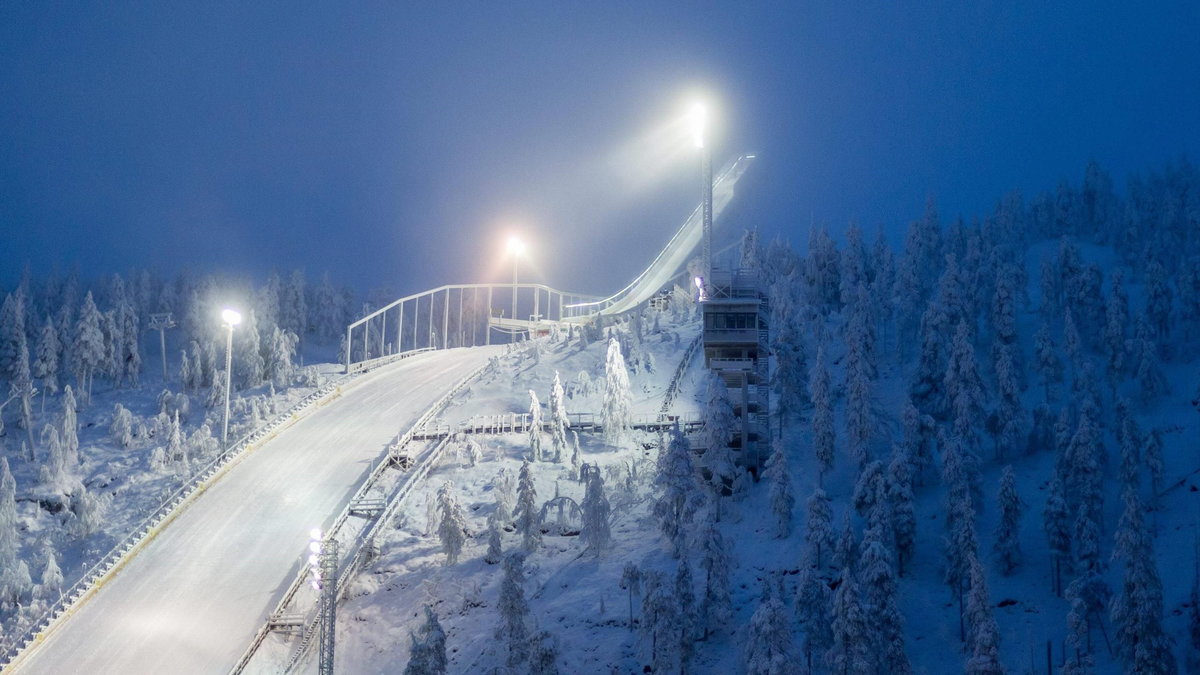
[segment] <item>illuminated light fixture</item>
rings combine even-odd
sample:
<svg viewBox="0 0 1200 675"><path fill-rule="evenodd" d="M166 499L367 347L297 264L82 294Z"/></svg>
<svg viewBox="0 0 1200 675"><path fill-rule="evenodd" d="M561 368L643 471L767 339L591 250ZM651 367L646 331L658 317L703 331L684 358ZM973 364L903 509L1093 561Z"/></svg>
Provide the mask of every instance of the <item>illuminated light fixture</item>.
<svg viewBox="0 0 1200 675"><path fill-rule="evenodd" d="M227 309L222 310L222 318L224 322L230 326L235 326L241 323L242 318L240 313L232 309Z"/></svg>
<svg viewBox="0 0 1200 675"><path fill-rule="evenodd" d="M695 147L702 148L705 146L704 138L707 125L707 110L704 104L697 102L693 107L690 116Z"/></svg>

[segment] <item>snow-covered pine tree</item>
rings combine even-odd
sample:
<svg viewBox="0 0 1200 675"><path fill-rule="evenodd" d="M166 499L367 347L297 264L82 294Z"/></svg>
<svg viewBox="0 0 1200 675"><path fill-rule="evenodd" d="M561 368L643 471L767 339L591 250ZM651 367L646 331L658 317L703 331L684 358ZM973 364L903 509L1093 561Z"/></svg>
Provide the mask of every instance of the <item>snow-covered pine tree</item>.
<svg viewBox="0 0 1200 675"><path fill-rule="evenodd" d="M558 662L558 639L547 630L539 630L530 637L529 675L559 675Z"/></svg>
<svg viewBox="0 0 1200 675"><path fill-rule="evenodd" d="M686 672L694 650L694 642L698 638L697 631L701 618L697 614L697 609L694 587L694 581L690 564L687 556L683 556L679 559L676 569L674 592L680 611L680 647L681 669Z"/></svg>
<svg viewBox="0 0 1200 675"><path fill-rule="evenodd" d="M653 506L653 512L659 522L661 530L672 546L673 554L677 557L684 554L686 546L687 528L698 506L701 496L697 489L695 470L692 463L690 445L677 423L670 432L670 438L665 451L660 452L655 485L661 491Z"/></svg>
<svg viewBox="0 0 1200 675"><path fill-rule="evenodd" d="M864 614L872 617L870 634L866 636L871 646L870 653L876 672L903 675L912 672L904 647L904 635L902 614L897 602L897 587L891 552L885 527L881 523L868 527L863 539L861 557L859 565L862 588L862 609ZM877 504L875 509L886 509L886 504Z"/></svg>
<svg viewBox="0 0 1200 675"><path fill-rule="evenodd" d="M71 386L66 384L61 401L62 409L62 415L60 428L63 451L64 463L68 470L73 472L80 462L79 453L78 424L76 407L76 401Z"/></svg>
<svg viewBox="0 0 1200 675"><path fill-rule="evenodd" d="M977 556L972 553L969 560L969 589L966 613L969 626L969 657L964 668L967 675L1002 675L1006 672L999 660L1000 633L992 611L987 586L982 566Z"/></svg>
<svg viewBox="0 0 1200 675"><path fill-rule="evenodd" d="M746 634L744 652L744 662L747 675L787 675L798 671L789 618L773 582L769 580L764 583L764 588L759 604L751 618Z"/></svg>
<svg viewBox="0 0 1200 675"><path fill-rule="evenodd" d="M3 304L0 308L0 376L11 380L14 376L14 369L20 346L26 343L25 308L24 295L19 291L5 296Z"/></svg>
<svg viewBox="0 0 1200 675"><path fill-rule="evenodd" d="M565 403L565 396L558 371L556 369L549 399L549 407L552 445L554 452L553 462L561 462L564 455L568 450L566 432L570 425Z"/></svg>
<svg viewBox="0 0 1200 675"><path fill-rule="evenodd" d="M945 392L949 400L953 419L953 434L966 445L964 452L976 451L978 447L978 437L975 429L976 422L983 417L984 401L984 387L977 367L971 333L965 321L960 321L956 329L944 379Z"/></svg>
<svg viewBox="0 0 1200 675"><path fill-rule="evenodd" d="M1058 355L1057 347L1053 341L1048 324L1043 322L1034 339L1034 345L1036 366L1043 385L1045 403L1049 404L1051 400L1051 387L1063 381L1063 364Z"/></svg>
<svg viewBox="0 0 1200 675"><path fill-rule="evenodd" d="M488 519L488 548L483 560L488 564L493 565L499 563L503 557L501 530L494 513Z"/></svg>
<svg viewBox="0 0 1200 675"><path fill-rule="evenodd" d="M632 397L627 369L619 344L615 338L609 338L605 366L605 386L602 413L603 432L606 442L612 445L621 445L626 439L631 419Z"/></svg>
<svg viewBox="0 0 1200 675"><path fill-rule="evenodd" d="M542 441L543 419L541 406L536 394L533 390L529 390L530 399L529 416L528 438L530 449L530 456L533 461L541 461L545 458L542 448Z"/></svg>
<svg viewBox="0 0 1200 675"><path fill-rule="evenodd" d="M725 629L732 615L732 602L730 594L730 574L731 560L727 543L720 531L715 520L714 508L710 507L705 524L700 536L701 560L701 569L705 572L704 591L700 606L704 640L711 632Z"/></svg>
<svg viewBox="0 0 1200 675"><path fill-rule="evenodd" d="M846 405L845 412L847 447L850 455L861 469L871 458L869 443L873 430L873 417L871 407L871 382L863 338L857 333L853 333L848 342L848 349L846 357Z"/></svg>
<svg viewBox="0 0 1200 675"><path fill-rule="evenodd" d="M1065 488L1060 479L1056 477L1051 481L1048 498L1043 513L1043 528L1047 535L1049 549L1052 555L1052 587L1054 592L1061 597L1061 573L1064 562L1070 564L1071 542L1071 535L1068 506L1065 497Z"/></svg>
<svg viewBox="0 0 1200 675"><path fill-rule="evenodd" d="M1025 439L1025 412L1021 400L1021 392L1018 371L1014 358L1016 350L1015 345L998 345L995 366L999 403L996 413L997 423L996 456L1000 458L1015 454Z"/></svg>
<svg viewBox="0 0 1200 675"><path fill-rule="evenodd" d="M497 635L506 649L506 666L515 669L529 660L529 631L528 624L530 612L523 587L524 579L524 552L511 552L504 559L504 575L501 583L498 604L500 618Z"/></svg>
<svg viewBox="0 0 1200 675"><path fill-rule="evenodd" d="M1021 557L1019 534L1022 507L1020 497L1017 491L1015 475L1012 465L1008 465L1003 468L997 499L1000 518L997 525L996 538L993 549L1003 573L1008 576L1020 563Z"/></svg>
<svg viewBox="0 0 1200 675"><path fill-rule="evenodd" d="M821 555L823 550L832 550L834 543L834 536L832 522L831 500L822 488L817 487L806 502L807 512L805 540L817 569L822 568Z"/></svg>
<svg viewBox="0 0 1200 675"><path fill-rule="evenodd" d="M7 601L20 596L27 589L21 588L14 574L19 561L18 556L20 545L15 497L15 481L10 471L7 458L0 456L0 600Z"/></svg>
<svg viewBox="0 0 1200 675"><path fill-rule="evenodd" d="M1160 366L1154 341L1144 340L1139 343L1140 351L1137 355L1136 376L1140 400L1145 404L1152 402L1169 392L1169 386L1166 378Z"/></svg>
<svg viewBox="0 0 1200 675"><path fill-rule="evenodd" d="M1150 474L1153 499L1152 505L1158 505L1158 495L1162 493L1165 467L1163 453L1162 429L1155 427L1146 435L1143 445L1143 456L1146 467Z"/></svg>
<svg viewBox="0 0 1200 675"><path fill-rule="evenodd" d="M1176 669L1171 640L1162 627L1163 607L1163 593L1162 584L1153 556L1153 539L1143 520L1141 503L1136 488L1126 488L1124 492L1125 509L1117 529L1112 558L1125 560L1123 580L1118 592L1111 600L1110 615L1115 628L1116 653L1129 672L1135 672L1141 675L1174 675Z"/></svg>
<svg viewBox="0 0 1200 675"><path fill-rule="evenodd" d="M456 563L467 537L465 517L461 506L454 492L453 482L447 481L437 491L437 502L440 513L438 532L443 550L446 554L446 565L452 565Z"/></svg>
<svg viewBox="0 0 1200 675"><path fill-rule="evenodd" d="M898 575L903 576L906 562L911 558L915 551L916 519L911 477L911 465L902 445L893 445L893 453L885 481L885 494L890 508Z"/></svg>
<svg viewBox="0 0 1200 675"><path fill-rule="evenodd" d="M41 579L38 591L45 602L50 603L57 601L62 596L62 587L64 579L60 568L58 564L55 550L50 542L46 542L44 553L46 560L40 579Z"/></svg>
<svg viewBox="0 0 1200 675"><path fill-rule="evenodd" d="M820 345L810 375L810 389L814 407L812 422L813 447L820 469L818 484L823 484L823 477L833 466L835 447L835 433L832 390L829 371L825 363L825 352L824 345Z"/></svg>
<svg viewBox="0 0 1200 675"><path fill-rule="evenodd" d="M855 486L852 498L852 504L859 515L865 518L870 514L883 493L884 479L883 467L881 461L875 460L866 465L861 471Z"/></svg>
<svg viewBox="0 0 1200 675"><path fill-rule="evenodd" d="M826 653L826 662L832 672L842 675L869 675L873 672L869 649L868 627L859 596L858 586L850 567L844 567L842 573L841 582L834 594L831 616L832 638L830 646Z"/></svg>
<svg viewBox="0 0 1200 675"><path fill-rule="evenodd" d="M446 650L446 635L438 620L437 615L429 605L424 605L425 621L416 633L410 632L410 658L403 675L445 675L448 665Z"/></svg>
<svg viewBox="0 0 1200 675"><path fill-rule="evenodd" d="M819 575L819 567L806 563L802 564L795 605L797 619L803 632L802 647L804 654L805 666L810 672L813 668L814 656L819 657L827 652L832 645L833 639L830 611L831 598L829 588Z"/></svg>
<svg viewBox="0 0 1200 675"><path fill-rule="evenodd" d="M583 501L581 505L582 515L582 527L580 533L580 537L586 549L596 555L602 554L609 546L611 539L609 519L610 513L610 505L605 493L604 482L599 471L591 473L588 480Z"/></svg>
<svg viewBox="0 0 1200 675"><path fill-rule="evenodd" d="M632 562L627 562L623 568L622 576L619 583L620 588L628 592L629 608L629 629L632 631L634 627L634 595L640 595L641 591L642 574L638 567Z"/></svg>
<svg viewBox="0 0 1200 675"><path fill-rule="evenodd" d="M643 578L644 591L643 614L640 629L642 640L649 648L651 672L677 672L681 665L681 649L682 619L678 601L673 591L673 584L668 584L662 573L653 571L644 573Z"/></svg>
<svg viewBox="0 0 1200 675"><path fill-rule="evenodd" d="M94 373L101 364L105 354L104 336L101 329L102 317L94 302L90 290L86 295L74 332L74 342L72 352L75 359L74 368L77 382L81 389L81 394L84 401L90 401L91 386Z"/></svg>
<svg viewBox="0 0 1200 675"><path fill-rule="evenodd" d="M921 412L938 417L946 410L948 404L943 388L946 371L947 353L945 339L950 323L950 318L944 307L937 302L931 300L922 316L920 324L920 352L917 370L910 391L912 400Z"/></svg>
<svg viewBox="0 0 1200 675"><path fill-rule="evenodd" d="M848 510L843 515L843 521L841 531L834 547L832 564L837 568L855 570L859 559L858 542L850 518L850 514Z"/></svg>
<svg viewBox="0 0 1200 675"><path fill-rule="evenodd" d="M913 477L917 484L923 484L923 476L925 469L931 465L933 460L933 449L936 439L936 424L932 417L927 415L922 415L910 398L905 401L902 415L903 439L905 454L912 466Z"/></svg>
<svg viewBox="0 0 1200 675"><path fill-rule="evenodd" d="M774 450L767 462L763 476L770 483L769 497L774 524L774 537L781 539L789 537L792 529L792 513L795 501L792 491L791 478L786 457L781 439L774 442Z"/></svg>
<svg viewBox="0 0 1200 675"><path fill-rule="evenodd" d="M133 439L133 420L132 413L127 409L123 407L120 403L115 403L114 410L110 427L110 437L120 448L127 449L132 445Z"/></svg>
<svg viewBox="0 0 1200 675"><path fill-rule="evenodd" d="M517 531L522 535L522 545L525 551L533 551L541 544L540 515L536 502L536 491L532 479L530 462L527 458L523 463L520 470L517 489L517 503L515 513L515 523Z"/></svg>
<svg viewBox="0 0 1200 675"><path fill-rule="evenodd" d="M706 392L705 426L702 431L704 447L704 461L710 472L710 483L720 508L719 501L735 482L736 468L729 443L735 419L726 384L717 372L710 372L707 377Z"/></svg>
<svg viewBox="0 0 1200 675"><path fill-rule="evenodd" d="M48 316L46 322L37 342L35 350L35 359L32 365L32 376L38 379L43 394L41 406L43 413L45 406L45 399L47 394L56 394L59 389L59 355L61 347L57 331L52 320Z"/></svg>
<svg viewBox="0 0 1200 675"><path fill-rule="evenodd" d="M1105 370L1110 387L1110 392L1115 396L1117 387L1123 378L1126 367L1127 344L1126 327L1129 321L1129 308L1128 299L1123 289L1123 273L1118 269L1112 276L1110 292L1105 307L1105 324L1102 339L1103 350L1105 358Z"/></svg>

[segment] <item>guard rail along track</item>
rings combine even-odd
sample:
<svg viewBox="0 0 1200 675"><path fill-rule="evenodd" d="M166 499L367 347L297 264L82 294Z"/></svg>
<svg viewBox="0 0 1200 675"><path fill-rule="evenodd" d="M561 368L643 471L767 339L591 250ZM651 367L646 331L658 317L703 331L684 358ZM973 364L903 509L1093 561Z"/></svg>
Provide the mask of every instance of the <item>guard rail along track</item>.
<svg viewBox="0 0 1200 675"><path fill-rule="evenodd" d="M24 631L13 635L0 644L0 669L6 670L23 656L29 647L41 642L64 619L72 615L85 600L113 574L118 571L189 502L233 462L256 443L291 423L356 376L379 366L429 350L420 349L375 360L368 366L330 380L286 410L236 441L198 470L183 484L166 497L156 508L115 545L54 602Z"/></svg>
<svg viewBox="0 0 1200 675"><path fill-rule="evenodd" d="M374 539L381 523L386 522L411 491L440 460L447 444L445 439L423 458L414 471L401 475L382 512L370 518L368 525L358 532L350 542L342 542L343 555L349 556L349 561L338 575L337 590L339 598L351 578L366 561L364 544ZM338 538L353 509L353 505L364 497L380 483L382 476L413 437L414 432L425 425L448 406L449 402L490 367L490 363L478 368L461 380L436 402L428 408L410 428L396 439L371 467L366 478L351 497L334 522L326 531L328 536ZM298 614L297 608L289 608L301 588L306 586L308 570L302 563L298 563L294 579L266 620L257 632L245 652L230 672L235 675L243 672L276 623L276 617ZM311 609L304 612L302 641L288 662L287 669L291 669L303 656L316 633L317 614Z"/></svg>

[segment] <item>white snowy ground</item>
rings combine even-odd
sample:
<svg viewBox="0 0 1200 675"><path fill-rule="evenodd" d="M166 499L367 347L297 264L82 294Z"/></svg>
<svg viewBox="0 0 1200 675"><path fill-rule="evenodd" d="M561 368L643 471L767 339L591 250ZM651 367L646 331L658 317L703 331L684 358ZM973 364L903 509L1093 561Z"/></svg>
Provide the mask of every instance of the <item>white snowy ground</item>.
<svg viewBox="0 0 1200 675"><path fill-rule="evenodd" d="M484 461L468 469L451 460L432 474L382 548L382 558L357 580L339 613L337 667L343 673L397 673L408 663L409 633L422 623L421 605L433 604L446 631L451 673L487 673L503 664L503 648L494 640L501 566L484 564L487 516L494 510L493 481L501 466L514 478L529 443L523 434L479 438L485 446ZM654 458L636 445L620 450L605 446L599 439L582 436L583 460L609 467L638 463L640 479L630 493L606 470L606 486L613 509L614 547L599 559L583 555L578 538L548 536L528 561L525 589L535 623L559 638L559 668L562 673L640 673L648 658L628 624L628 596L617 586L625 562L674 575L675 566L648 511ZM1055 457L1051 449L996 461L987 435L982 449L984 502L978 515L977 530L992 603L1002 636L1001 659L1010 673L1046 673L1046 646L1051 641L1053 672L1061 665L1068 606L1051 592L1050 561L1041 516ZM1200 377L1197 360L1166 367L1172 393L1134 413L1143 431L1162 427L1168 491L1147 522L1157 522L1156 555L1164 586L1165 628L1175 640L1178 665L1185 670L1188 597L1193 577L1200 507L1200 415L1190 404ZM690 673L741 673L743 636L758 600L763 579L784 576L786 589L793 590L804 545L804 503L814 489L817 475L807 418L787 423L784 433L796 500L794 532L788 539L774 540L765 484L754 485L745 499L735 503L722 524L736 558L731 574L735 614L728 631L697 645ZM908 654L916 673L961 673L964 665L956 600L942 580L944 490L934 468L916 491L917 552L899 583ZM579 368L602 373L604 345L594 344L581 353L572 347L549 346L537 365L529 358L507 357L491 382L476 387L474 399L445 413L449 421L475 414L527 411L530 387L545 404L554 368L568 381ZM1021 528L1022 564L1010 577L1001 575L991 553L998 514L993 505L1002 466L1013 463L1025 508ZM437 536L426 533L426 501L447 480L454 481L473 535L455 566L446 566ZM906 394L909 366L896 366L891 344L880 342L881 376L875 391L879 433L873 451L882 456L900 432L897 412ZM683 350L651 334L644 343L657 359L656 374L632 374L638 412L656 411L660 394ZM1109 420L1104 420L1108 455L1102 552L1107 557L1122 506L1118 498L1118 451ZM848 509L856 471L843 452L824 484L833 501L836 529ZM534 464L539 502L559 493L581 500L583 486L564 478L564 468L551 462ZM686 379L676 409L698 409L703 383L698 359ZM1032 362L1031 343L1039 318L1024 306L1020 318L1026 364ZM1097 673L1121 673L1095 630ZM1058 249L1056 243L1033 248L1027 256L1030 280L1037 280L1040 257ZM1084 246L1083 258L1113 269L1111 250ZM1036 376L1031 372L1024 400L1029 411L1043 399ZM567 400L571 412L599 410L598 396L588 400ZM1115 563L1107 576L1111 590L1119 588L1121 568ZM1141 307L1141 288L1128 284L1131 306ZM836 409L840 445L844 429L842 403ZM669 326L668 330L686 332L682 346L697 328ZM505 550L518 544L517 534L504 535ZM844 377L836 364L832 375L837 389ZM691 563L697 585L702 577L696 558ZM1036 281L1031 281L1032 309L1037 307ZM830 362L843 356L835 339ZM834 581L837 572L826 568L824 575ZM1061 397L1051 405L1056 415Z"/></svg>
<svg viewBox="0 0 1200 675"><path fill-rule="evenodd" d="M43 643L19 669L25 673L201 673L224 672L234 664L276 600L303 553L309 530L332 518L364 476L365 469L398 431L414 420L454 382L483 363L497 350L473 349L423 354L357 378L338 396L247 455L193 503L116 576Z"/></svg>

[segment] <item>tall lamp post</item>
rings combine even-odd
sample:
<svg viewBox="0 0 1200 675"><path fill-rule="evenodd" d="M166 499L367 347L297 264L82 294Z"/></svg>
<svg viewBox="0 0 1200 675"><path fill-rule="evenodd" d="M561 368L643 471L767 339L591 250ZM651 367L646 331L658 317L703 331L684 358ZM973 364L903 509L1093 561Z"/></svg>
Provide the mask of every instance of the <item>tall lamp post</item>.
<svg viewBox="0 0 1200 675"><path fill-rule="evenodd" d="M515 235L510 237L507 243L507 250L513 261L512 319L517 319L518 268L519 260L521 255L525 250L525 244Z"/></svg>
<svg viewBox="0 0 1200 675"><path fill-rule="evenodd" d="M224 327L228 329L226 357L226 379L225 396L224 417L222 439L222 450L228 449L227 443L230 409L231 369L232 338L234 327L241 322L241 314L233 309L225 309L222 313L222 318L224 322Z"/></svg>
<svg viewBox="0 0 1200 675"><path fill-rule="evenodd" d="M703 103L695 103L691 115L695 146L700 150L701 160L702 186L702 250L703 288L699 289L704 298L711 297L712 284L711 282L712 272L711 248L713 207L711 152L705 138L708 125L707 109Z"/></svg>

